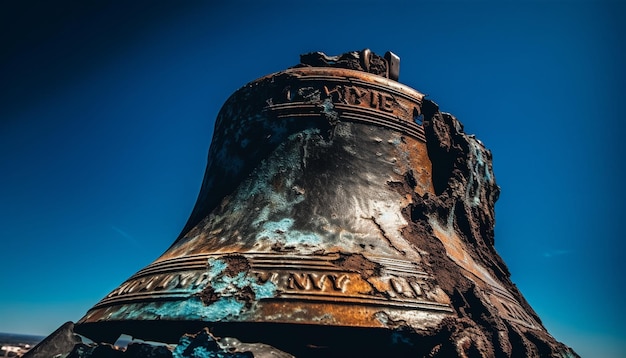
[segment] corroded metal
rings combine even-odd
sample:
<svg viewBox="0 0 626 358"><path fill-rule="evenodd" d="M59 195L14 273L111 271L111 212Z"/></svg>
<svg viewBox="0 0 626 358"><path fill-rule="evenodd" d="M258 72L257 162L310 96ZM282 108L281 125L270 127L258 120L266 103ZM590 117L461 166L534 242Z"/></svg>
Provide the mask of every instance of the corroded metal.
<svg viewBox="0 0 626 358"><path fill-rule="evenodd" d="M194 215L203 218L152 264L140 271L98 303L80 322L143 320L186 320L300 323L323 325L385 327L389 320L403 320L421 328L432 326L452 312L448 298L422 268L419 252L402 238L401 231L407 224L400 211L408 199L386 184L404 181L406 176L413 176L416 196L432 192L429 161L426 152L423 129L414 119L420 115L422 94L397 82L363 72L346 69L304 67L291 69L259 79L243 87L228 100L218 116L205 180Z"/></svg>
<svg viewBox="0 0 626 358"><path fill-rule="evenodd" d="M201 192L189 220L181 234L164 254L134 275L94 306L77 324L76 331L101 340L112 340L122 333L146 339L173 339L204 325L249 340L285 344L268 332L300 332L299 344L324 338L329 345L335 333L357 329L362 339L371 331L387 332L393 341L399 331L430 337L458 317L470 316L467 300L475 293L487 313L497 315L518 329L544 331L539 320L508 279L508 272L493 249L493 205L498 193L487 152L479 141L465 135L459 123L443 114L419 92L398 82L399 58L391 52L383 58L366 51L333 57L318 53L303 55L301 65L253 81L230 96L218 115ZM460 164L466 165L468 176L452 171ZM459 161L452 156L457 148L467 158ZM424 119L434 124L425 132ZM477 223L461 224L478 216ZM427 135L438 140L426 143Z"/></svg>

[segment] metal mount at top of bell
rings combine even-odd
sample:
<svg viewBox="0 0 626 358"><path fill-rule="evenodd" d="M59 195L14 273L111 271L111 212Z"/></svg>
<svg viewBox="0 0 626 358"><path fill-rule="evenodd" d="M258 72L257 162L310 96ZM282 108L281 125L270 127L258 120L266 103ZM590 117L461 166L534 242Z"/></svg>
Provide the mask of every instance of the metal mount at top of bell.
<svg viewBox="0 0 626 358"><path fill-rule="evenodd" d="M388 78L397 82L399 78L400 57L388 50L383 57L373 54L370 49L365 49L359 52L350 52L335 56L329 56L321 52L313 52L301 55L301 64L295 67L303 66L320 67L327 67L351 69L365 72Z"/></svg>

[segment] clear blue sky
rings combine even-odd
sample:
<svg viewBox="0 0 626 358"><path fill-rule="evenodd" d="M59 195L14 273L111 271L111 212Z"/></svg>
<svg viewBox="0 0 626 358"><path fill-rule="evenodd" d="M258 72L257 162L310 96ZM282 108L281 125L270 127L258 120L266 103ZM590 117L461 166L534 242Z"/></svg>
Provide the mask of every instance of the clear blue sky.
<svg viewBox="0 0 626 358"><path fill-rule="evenodd" d="M438 2L327 1L310 2L238 2L216 5L211 2L74 2L26 2L18 6L0 5L0 253L0 331L46 335L68 320L77 321L93 304L163 252L180 232L195 202L203 175L215 117L226 97L247 82L298 63L300 52L321 51L332 54L369 48L380 54L390 49L401 57L400 81L417 89L459 118L493 152L495 175L503 191L496 207L496 247L512 272L512 277L552 334L585 357L626 357L625 293L626 245L619 233L626 222L624 185L621 177L626 163L622 104L626 90L625 6L617 2Z"/></svg>

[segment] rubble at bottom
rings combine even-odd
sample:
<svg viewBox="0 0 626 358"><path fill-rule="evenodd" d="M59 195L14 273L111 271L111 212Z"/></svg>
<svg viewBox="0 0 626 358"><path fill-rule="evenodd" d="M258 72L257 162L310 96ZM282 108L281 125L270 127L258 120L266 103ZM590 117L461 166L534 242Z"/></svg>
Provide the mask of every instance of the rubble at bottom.
<svg viewBox="0 0 626 358"><path fill-rule="evenodd" d="M125 348L107 343L87 343L80 337L73 333L73 322L67 322L47 338L25 354L22 358L254 358L295 358L291 355L266 344L258 343L244 343L234 338L216 338L210 333L209 328L205 328L195 334L186 334L182 336L177 344L166 344L155 342L131 341Z"/></svg>

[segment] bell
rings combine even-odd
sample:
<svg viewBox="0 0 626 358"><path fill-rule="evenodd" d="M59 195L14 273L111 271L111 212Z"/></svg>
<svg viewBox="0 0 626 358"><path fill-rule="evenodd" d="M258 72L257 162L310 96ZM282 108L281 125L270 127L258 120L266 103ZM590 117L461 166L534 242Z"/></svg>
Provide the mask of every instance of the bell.
<svg viewBox="0 0 626 358"><path fill-rule="evenodd" d="M199 198L181 234L159 258L135 274L99 302L76 324L75 331L98 341L113 342L121 333L146 340L175 342L184 332L195 332L207 326L217 335L234 336L243 341L265 342L290 352L338 347L348 342L370 353L389 343L406 343L406 350L415 350L414 343L436 339L423 333L419 342L409 334L440 331L447 321L464 315L463 307L473 305L467 292L478 292L479 301L487 301L488 311L523 329L545 331L519 292L509 284L506 268L497 260L484 263L480 248L474 248L462 233L462 215L471 215L471 205L498 197L488 158L471 168L483 176L458 200L469 203L469 214L464 212L461 203L448 211L428 205L445 196L454 165L445 156L445 143L427 143L423 120L452 120L439 112L423 94L398 82L399 58L389 51L383 58L365 50L331 58L321 53L302 55L301 65L253 81L237 91L224 104L217 117L208 163ZM467 147L467 153L487 153L481 148ZM478 233L492 240L493 232Z"/></svg>

